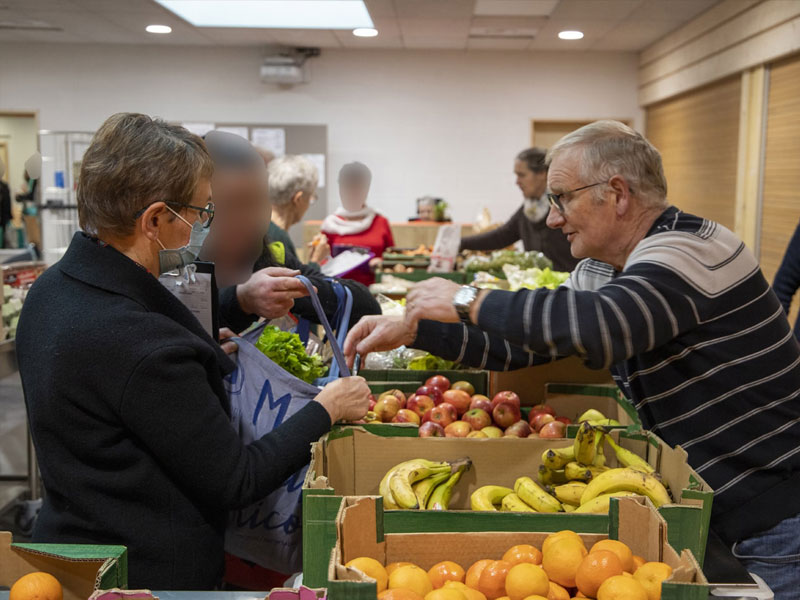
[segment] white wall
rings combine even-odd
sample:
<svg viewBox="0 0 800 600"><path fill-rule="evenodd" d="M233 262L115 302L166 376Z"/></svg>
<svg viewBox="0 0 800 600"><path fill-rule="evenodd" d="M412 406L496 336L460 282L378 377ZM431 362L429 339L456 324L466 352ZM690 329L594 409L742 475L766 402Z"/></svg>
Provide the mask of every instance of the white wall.
<svg viewBox="0 0 800 600"><path fill-rule="evenodd" d="M482 206L488 206L495 220L507 218L521 201L511 173L513 155L530 144L530 119L581 119L613 116L633 118L638 126L643 122L637 103L637 57L633 54L603 53L568 53L412 51L323 51L322 56L311 63L312 83L287 90L261 84L257 75L262 53L258 48L223 48L0 44L0 109L39 109L41 128L57 130L93 130L109 115L118 111L139 111L178 121L267 122L328 124L329 143L328 179L334 177L344 162L363 160L373 171L372 205L392 219L403 220L413 212L413 199L426 193L446 197L455 220L472 221ZM328 203L338 205L336 194L331 193Z"/></svg>
<svg viewBox="0 0 800 600"><path fill-rule="evenodd" d="M6 165L6 180L9 184L12 199L20 192L20 188L24 181L23 177L26 161L37 149L38 142L36 121L33 117L15 116L0 116L0 141L6 141L8 148L9 164Z"/></svg>

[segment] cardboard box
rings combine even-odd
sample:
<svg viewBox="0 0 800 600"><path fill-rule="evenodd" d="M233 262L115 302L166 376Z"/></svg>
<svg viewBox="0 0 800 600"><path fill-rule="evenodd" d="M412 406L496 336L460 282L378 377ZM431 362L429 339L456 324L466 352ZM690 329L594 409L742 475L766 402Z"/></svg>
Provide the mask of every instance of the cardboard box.
<svg viewBox="0 0 800 600"><path fill-rule="evenodd" d="M57 578L63 586L64 600L85 600L96 590L127 587L127 549L123 546L54 544L12 544L12 536L10 532L0 532L0 587L11 587L16 580L29 573L40 571L46 572Z"/></svg>
<svg viewBox="0 0 800 600"><path fill-rule="evenodd" d="M641 422L634 406L622 393L616 384L547 383L545 387L545 396L544 401L555 409L557 415L567 417L574 422L587 410L594 408L598 410L608 418L617 420L625 427L641 428Z"/></svg>
<svg viewBox="0 0 800 600"><path fill-rule="evenodd" d="M490 397L500 391L507 390L515 391L519 395L523 405L530 406L544 402L546 394L546 384L551 383L597 383L604 384L613 382L609 370L589 370L577 357L569 357L546 364L512 371L494 372L490 373L489 385Z"/></svg>
<svg viewBox="0 0 800 600"><path fill-rule="evenodd" d="M400 369L385 369L379 370L361 369L358 374L366 379L372 392L377 395L391 389L399 389L407 394L414 393L429 378L434 375L445 375L452 383L458 381L467 381L474 386L476 394L486 394L489 387L489 372L480 370L443 370L439 371Z"/></svg>
<svg viewBox="0 0 800 600"><path fill-rule="evenodd" d="M328 569L328 599L333 600L372 600L376 598L375 582L358 571L344 566L348 561L361 556L371 557L385 565L397 561L410 561L426 570L442 560L452 560L467 568L476 561L487 558L500 559L507 549L516 544L531 544L540 548L548 533L526 526L512 532L474 532L468 529L454 532L392 534L387 532L384 520L388 513L382 512L380 499L373 497L347 497L342 499L336 521L338 536L337 543L331 554ZM577 528L587 547L604 538L617 539L627 544L634 553L652 561L665 562L673 568L673 574L662 585L662 600L707 600L708 584L692 553L687 550L678 553L667 541L668 525L645 498L624 498L613 501L606 530L602 533L584 533ZM526 524L532 526L537 523L530 521Z"/></svg>
<svg viewBox="0 0 800 600"><path fill-rule="evenodd" d="M548 448L565 446L564 439L520 439L412 438L378 437L356 427L329 434L312 446L312 459L303 487L304 582L319 587L325 586L327 550L335 543L334 519L338 506L337 497L378 495L378 484L387 470L403 461L421 457L433 460L453 460L469 456L473 467L464 474L454 491L449 512L387 510L384 525L387 533L404 533L438 531L514 531L520 528L535 531L555 531L572 528L589 533L602 533L608 530L608 515L527 513L521 514L471 512L469 508L469 496L478 487L491 484L512 487L517 478L526 475L536 479L542 453ZM643 457L660 472L676 503L658 509L670 525L670 543L678 549L689 549L702 561L708 533L713 491L688 465L686 452L679 448L672 449L656 436L647 432L634 433L618 430L610 434L623 446ZM613 452L607 445L606 452L609 466L616 466Z"/></svg>

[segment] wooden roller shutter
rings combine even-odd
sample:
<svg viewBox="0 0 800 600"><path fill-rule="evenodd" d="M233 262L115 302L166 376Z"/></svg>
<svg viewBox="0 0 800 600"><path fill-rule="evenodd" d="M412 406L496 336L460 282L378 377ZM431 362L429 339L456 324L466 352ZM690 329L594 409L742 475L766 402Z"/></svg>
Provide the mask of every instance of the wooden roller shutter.
<svg viewBox="0 0 800 600"><path fill-rule="evenodd" d="M646 136L661 152L668 185L668 200L683 210L718 222L733 230L735 218L737 163L741 78L737 75L651 106L646 109Z"/></svg>
<svg viewBox="0 0 800 600"><path fill-rule="evenodd" d="M788 243L800 220L800 55L787 59L770 67L766 140L760 236L760 260L765 275L771 283L783 257ZM791 318L792 324L797 316L800 297L795 296Z"/></svg>

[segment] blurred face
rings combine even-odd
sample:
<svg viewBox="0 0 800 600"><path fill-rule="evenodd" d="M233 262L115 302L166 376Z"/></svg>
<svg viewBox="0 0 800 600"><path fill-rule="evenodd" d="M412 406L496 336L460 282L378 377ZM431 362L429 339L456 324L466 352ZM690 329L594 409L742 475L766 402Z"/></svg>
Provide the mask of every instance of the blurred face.
<svg viewBox="0 0 800 600"><path fill-rule="evenodd" d="M359 181L344 181L339 184L339 191L342 205L346 210L355 211L359 210L365 207L370 186L368 183Z"/></svg>
<svg viewBox="0 0 800 600"><path fill-rule="evenodd" d="M572 193L567 193L560 199L564 209L563 214L551 206L547 219L547 225L552 228L561 230L566 235L571 247L571 253L576 258L592 258L613 264L613 259L620 235L616 204L606 192L609 186L603 185ZM560 194L597 182L580 179L579 171L581 150L577 149L557 156L551 163L548 174L548 187L551 193ZM600 204L594 199L598 189L605 195L603 200Z"/></svg>
<svg viewBox="0 0 800 600"><path fill-rule="evenodd" d="M418 211L418 216L420 220L435 220L434 207L432 204L420 204Z"/></svg>
<svg viewBox="0 0 800 600"><path fill-rule="evenodd" d="M264 239L271 220L271 206L268 196L267 173L265 169L244 169L228 168L215 171L212 182L216 212L209 236L204 246L203 258L216 262L216 274L222 287L245 281L252 272L253 265L262 253Z"/></svg>
<svg viewBox="0 0 800 600"><path fill-rule="evenodd" d="M547 184L547 171L537 172L531 171L525 162L519 160L515 160L514 167L514 172L516 179L516 184L522 192L525 198L539 198L545 191Z"/></svg>

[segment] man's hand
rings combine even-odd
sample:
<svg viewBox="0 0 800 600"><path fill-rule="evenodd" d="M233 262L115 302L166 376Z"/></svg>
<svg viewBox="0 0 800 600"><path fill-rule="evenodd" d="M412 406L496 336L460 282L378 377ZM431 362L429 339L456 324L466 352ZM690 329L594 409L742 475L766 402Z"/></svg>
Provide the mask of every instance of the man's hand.
<svg viewBox="0 0 800 600"><path fill-rule="evenodd" d="M308 292L302 282L294 277L300 272L280 267L269 267L256 272L243 284L238 285L236 289L237 298L240 306L246 314L254 314L267 319L272 319L284 316L293 308L295 298L307 296Z"/></svg>
<svg viewBox="0 0 800 600"><path fill-rule="evenodd" d="M410 345L416 337L416 324L410 328L402 317L376 316L364 316L350 331L345 341L343 350L345 354L348 366L352 368L356 353L364 357L370 352L391 350L403 345Z"/></svg>
<svg viewBox="0 0 800 600"><path fill-rule="evenodd" d="M238 345L233 341L227 341L237 336L233 331L228 328L221 328L219 331L219 336L220 344L222 349L226 354L230 355L238 351Z"/></svg>
<svg viewBox="0 0 800 600"><path fill-rule="evenodd" d="M355 421L365 416L369 406L370 390L364 378L357 376L338 378L327 384L315 398L327 411L331 419L332 424L338 421Z"/></svg>
<svg viewBox="0 0 800 600"><path fill-rule="evenodd" d="M408 294L406 300L406 323L416 331L416 325L420 319L425 319L443 322L459 322L458 314L453 304L453 297L461 286L457 283L441 278L432 278L415 284Z"/></svg>

